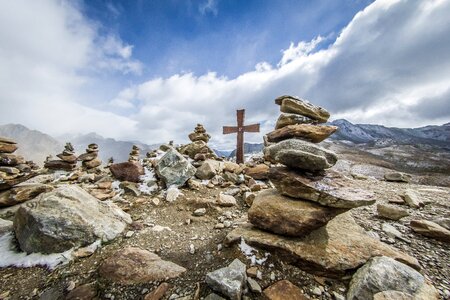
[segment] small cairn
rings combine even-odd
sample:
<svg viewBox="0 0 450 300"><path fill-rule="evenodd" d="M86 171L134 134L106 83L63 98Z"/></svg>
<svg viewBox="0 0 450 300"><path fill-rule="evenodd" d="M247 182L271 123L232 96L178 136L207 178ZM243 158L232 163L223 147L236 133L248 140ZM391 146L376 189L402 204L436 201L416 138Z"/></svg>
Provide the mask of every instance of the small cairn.
<svg viewBox="0 0 450 300"><path fill-rule="evenodd" d="M139 163L140 149L137 145L133 145L132 148L131 152L129 153L129 157L128 161L130 162Z"/></svg>
<svg viewBox="0 0 450 300"><path fill-rule="evenodd" d="M99 148L98 150L98 145L94 143L90 144L89 144L87 150L86 148L86 153L80 155L78 158L79 161L82 161L82 167L86 170L91 170L96 168L101 165L102 161L98 158L98 154Z"/></svg>
<svg viewBox="0 0 450 300"><path fill-rule="evenodd" d="M4 137L0 137L0 191L8 189L15 185L20 183L34 176L34 172L32 170L36 169L37 167L32 161L27 161L21 156L13 154L18 148L17 144L14 140Z"/></svg>
<svg viewBox="0 0 450 300"><path fill-rule="evenodd" d="M58 160L53 160L51 156L48 156L45 162L44 163L44 167L51 170L61 170L70 171L75 169L76 168L77 158L74 151L74 148L70 142L68 142L65 146L63 151L59 154L56 156L60 159Z"/></svg>
<svg viewBox="0 0 450 300"><path fill-rule="evenodd" d="M188 135L188 136L191 141L189 144L179 147L178 150L181 154L188 155L192 159L196 161L203 161L207 159L218 159L214 152L207 144L211 137L206 131L202 124L197 124L193 132Z"/></svg>

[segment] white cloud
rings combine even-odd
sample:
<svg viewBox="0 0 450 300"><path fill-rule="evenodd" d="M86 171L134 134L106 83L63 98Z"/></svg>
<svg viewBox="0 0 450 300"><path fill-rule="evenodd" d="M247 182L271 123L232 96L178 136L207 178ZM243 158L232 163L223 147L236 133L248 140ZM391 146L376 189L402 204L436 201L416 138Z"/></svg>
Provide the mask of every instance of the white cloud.
<svg viewBox="0 0 450 300"><path fill-rule="evenodd" d="M218 13L218 0L206 0L206 1L200 4L199 7L199 12L203 15L204 15L209 12L216 16Z"/></svg>
<svg viewBox="0 0 450 300"><path fill-rule="evenodd" d="M309 54L316 48L318 44L324 40L324 38L319 35L318 37L314 38L311 42L307 42L303 41L298 42L297 46L294 46L294 43L291 42L290 47L287 49L282 51L283 55L281 60L278 65L280 67L292 61L301 57L305 57Z"/></svg>

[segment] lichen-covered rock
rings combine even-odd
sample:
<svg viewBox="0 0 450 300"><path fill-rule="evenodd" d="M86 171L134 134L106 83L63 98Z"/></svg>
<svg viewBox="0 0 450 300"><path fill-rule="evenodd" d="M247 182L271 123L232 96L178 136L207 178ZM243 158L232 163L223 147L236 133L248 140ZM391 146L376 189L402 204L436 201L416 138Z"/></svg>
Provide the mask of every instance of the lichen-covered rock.
<svg viewBox="0 0 450 300"><path fill-rule="evenodd" d="M188 179L195 175L197 169L175 149L171 148L166 153L156 164L156 171L158 175L164 182L167 187L174 185L178 187L182 186L186 183Z"/></svg>
<svg viewBox="0 0 450 300"><path fill-rule="evenodd" d="M206 274L206 282L211 289L220 293L226 296L230 299L235 300L240 300L244 289L247 277L246 274L246 266L240 260L236 259L228 266Z"/></svg>
<svg viewBox="0 0 450 300"><path fill-rule="evenodd" d="M122 232L131 221L130 217L114 204L101 202L76 185L64 185L48 193L40 194L35 202L22 205L15 214L14 223L14 230L21 249L28 253L36 252L47 253L54 253L63 252L73 247L81 247L92 243L98 239L105 241L112 240Z"/></svg>

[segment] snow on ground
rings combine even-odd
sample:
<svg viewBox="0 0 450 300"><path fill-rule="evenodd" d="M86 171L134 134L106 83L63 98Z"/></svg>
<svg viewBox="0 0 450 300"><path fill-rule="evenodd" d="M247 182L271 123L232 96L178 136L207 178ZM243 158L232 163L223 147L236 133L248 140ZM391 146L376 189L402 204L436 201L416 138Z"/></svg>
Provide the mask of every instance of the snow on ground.
<svg viewBox="0 0 450 300"><path fill-rule="evenodd" d="M254 264L263 265L264 263L270 254L266 252L263 258L257 259L256 255L259 251L252 247L247 244L243 238L241 238L241 243L240 241L239 247L242 253L251 261L251 265L256 265Z"/></svg>
<svg viewBox="0 0 450 300"><path fill-rule="evenodd" d="M152 194L158 190L157 180L154 173L153 169L150 169L146 167L144 167L144 175L140 176L140 180L141 182L138 186L138 190L142 193L148 195Z"/></svg>

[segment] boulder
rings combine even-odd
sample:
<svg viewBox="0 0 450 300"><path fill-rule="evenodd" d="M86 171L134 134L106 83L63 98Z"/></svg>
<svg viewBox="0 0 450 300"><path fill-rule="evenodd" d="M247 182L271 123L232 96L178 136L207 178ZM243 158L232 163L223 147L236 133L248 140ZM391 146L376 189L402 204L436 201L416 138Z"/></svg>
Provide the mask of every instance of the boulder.
<svg viewBox="0 0 450 300"><path fill-rule="evenodd" d="M448 243L450 243L450 230L447 229L433 222L425 220L411 220L410 225L411 229L415 232L425 236L433 238Z"/></svg>
<svg viewBox="0 0 450 300"><path fill-rule="evenodd" d="M289 139L280 142L274 145L269 146L264 149L264 154L267 159L273 162L280 163L292 168L313 171L320 171L331 167L336 163L338 158L335 153L319 146L302 140L294 139Z"/></svg>
<svg viewBox="0 0 450 300"><path fill-rule="evenodd" d="M162 158L157 162L156 167L156 171L158 175L163 181L167 187L174 185L180 187L184 185L188 179L195 175L196 171L196 168L176 150L172 148L168 150Z"/></svg>
<svg viewBox="0 0 450 300"><path fill-rule="evenodd" d="M64 185L50 192L39 195L33 203L26 203L17 210L14 220L14 230L21 249L28 253L36 252L47 253L54 253L63 252L73 247L81 247L92 243L99 239L106 241L112 240L122 232L131 221L131 218L114 204L100 202L77 185Z"/></svg>
<svg viewBox="0 0 450 300"><path fill-rule="evenodd" d="M310 118L303 116L295 114L281 113L276 123L275 128L275 129L279 129L289 125L304 124L308 124L315 123L316 121Z"/></svg>
<svg viewBox="0 0 450 300"><path fill-rule="evenodd" d="M282 280L273 284L264 290L264 296L269 300L309 300L309 298L303 294L302 290L298 287L287 280Z"/></svg>
<svg viewBox="0 0 450 300"><path fill-rule="evenodd" d="M275 99L275 103L281 106L280 108L281 112L288 113L292 113L297 114L311 118L315 120L320 123L325 123L330 116L329 112L323 108L312 104L306 100L290 96L282 96Z"/></svg>
<svg viewBox="0 0 450 300"><path fill-rule="evenodd" d="M264 164L259 164L253 167L248 167L244 169L245 175L247 175L251 177L256 180L267 180L268 178L269 170L269 166L268 166Z"/></svg>
<svg viewBox="0 0 450 300"><path fill-rule="evenodd" d="M239 241L243 237L247 244L270 250L278 255L289 263L297 266L302 269L315 275L339 278L345 275L366 263L371 257L383 255L388 256L405 263L416 269L420 269L420 265L416 259L393 248L369 236L365 233L364 229L357 225L349 212L338 215L326 225L301 238L285 237L259 230L249 225L238 228L230 232L226 237L225 244L228 245Z"/></svg>
<svg viewBox="0 0 450 300"><path fill-rule="evenodd" d="M386 291L397 291L412 295L416 299L439 299L439 295L436 289L426 282L425 278L418 272L412 268L404 264L389 257L381 256L372 258L354 274L350 283L347 295L347 300L373 299L375 294Z"/></svg>
<svg viewBox="0 0 450 300"><path fill-rule="evenodd" d="M377 207L378 216L382 217L383 218L394 220L398 220L409 215L408 211L402 208L397 207L392 205L380 204L378 204Z"/></svg>
<svg viewBox="0 0 450 300"><path fill-rule="evenodd" d="M149 251L134 247L126 247L128 248L121 249L106 259L99 267L99 275L108 280L117 283L128 285L143 283L147 283L155 281L159 281L177 277L186 271L186 269L172 262L163 260L157 255Z"/></svg>
<svg viewBox="0 0 450 300"><path fill-rule="evenodd" d="M294 138L298 138L315 143L318 143L326 139L339 128L335 126L322 125L300 124L295 125L289 125L279 129L277 129L267 134L267 141L275 143L284 140Z"/></svg>
<svg viewBox="0 0 450 300"><path fill-rule="evenodd" d="M414 208L419 208L424 206L424 203L420 200L420 196L414 191L409 189L407 190L406 190L403 196L403 198L406 204L411 207Z"/></svg>
<svg viewBox="0 0 450 300"><path fill-rule="evenodd" d="M24 184L17 186L13 187L11 190L4 192L0 194L0 207L10 206L18 204L29 200L34 198L40 194L53 190L52 186L44 184Z"/></svg>
<svg viewBox="0 0 450 300"><path fill-rule="evenodd" d="M404 182L408 183L411 179L411 175L399 172L389 172L384 175L384 179L387 181L398 182Z"/></svg>
<svg viewBox="0 0 450 300"><path fill-rule="evenodd" d="M282 235L300 237L328 223L333 218L339 214L347 211L347 209L332 208L319 205L310 201L294 200L278 193L275 189L270 189L259 193L254 200L252 205L248 212L248 218L251 223L258 228L271 232Z"/></svg>
<svg viewBox="0 0 450 300"><path fill-rule="evenodd" d="M0 140L0 153L12 153L16 151L18 147L17 146L17 145L12 143L8 143L2 142Z"/></svg>
<svg viewBox="0 0 450 300"><path fill-rule="evenodd" d="M227 207L236 206L237 204L235 197L234 196L221 193L220 192L217 202L218 205L223 207Z"/></svg>
<svg viewBox="0 0 450 300"><path fill-rule="evenodd" d="M303 199L313 201L325 206L340 208L353 208L372 204L376 201L372 192L360 189L354 181L334 171L326 171L324 175L304 174L300 174L294 170L284 167L274 167L269 169L269 178L280 193L290 197Z"/></svg>
<svg viewBox="0 0 450 300"><path fill-rule="evenodd" d="M144 173L144 168L139 164L131 162L121 162L123 163L112 164L109 168L113 176L117 179L121 181L125 181L134 182L136 183L140 181L140 176L145 174Z"/></svg>
<svg viewBox="0 0 450 300"><path fill-rule="evenodd" d="M207 272L205 281L211 289L222 294L226 296L232 300L240 300L244 289L247 277L246 274L246 266L240 260L236 259L228 266L208 273Z"/></svg>
<svg viewBox="0 0 450 300"><path fill-rule="evenodd" d="M221 169L221 165L218 161L212 160L205 160L202 164L197 170L195 174L196 177L200 179L205 180L213 178Z"/></svg>

